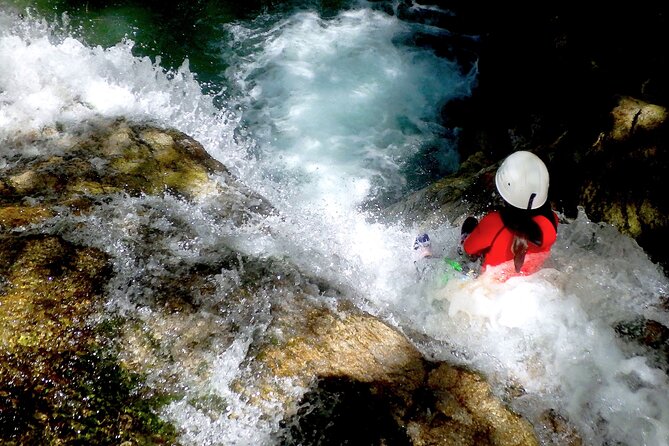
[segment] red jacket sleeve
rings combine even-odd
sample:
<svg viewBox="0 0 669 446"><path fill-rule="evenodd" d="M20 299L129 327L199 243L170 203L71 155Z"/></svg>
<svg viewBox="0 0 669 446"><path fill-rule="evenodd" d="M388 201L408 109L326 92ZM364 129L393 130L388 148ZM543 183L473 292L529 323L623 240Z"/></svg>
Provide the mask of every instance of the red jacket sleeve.
<svg viewBox="0 0 669 446"><path fill-rule="evenodd" d="M544 216L538 216L533 219L539 226L542 234L542 244L537 247L539 251L549 250L556 240L557 236L556 228L558 221L557 213L553 212L553 217L555 225Z"/></svg>
<svg viewBox="0 0 669 446"><path fill-rule="evenodd" d="M485 253L490 247L495 238L504 227L500 214L496 211L493 211L482 218L472 232L466 239L463 245L465 252L470 255L480 255Z"/></svg>

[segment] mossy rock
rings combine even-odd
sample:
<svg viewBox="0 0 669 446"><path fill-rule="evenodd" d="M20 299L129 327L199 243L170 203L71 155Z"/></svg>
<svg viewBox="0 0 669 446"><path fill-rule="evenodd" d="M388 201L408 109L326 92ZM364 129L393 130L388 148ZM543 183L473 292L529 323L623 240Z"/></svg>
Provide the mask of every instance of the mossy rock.
<svg viewBox="0 0 669 446"><path fill-rule="evenodd" d="M221 211L237 223L245 221L254 213L266 214L273 212L272 207L264 198L250 190L231 174L225 166L210 156L198 142L185 134L173 129L164 129L146 124L131 123L121 119L114 121L92 121L76 131L76 135L44 130L36 142L45 147L41 155L16 159L0 172L0 208L9 207L0 213L0 224L13 227L31 223L55 213L53 206L66 206L75 212L87 212L92 204L111 194L127 194L133 196L171 194L187 200L197 200L208 198L218 201ZM30 198L30 207L25 203Z"/></svg>
<svg viewBox="0 0 669 446"><path fill-rule="evenodd" d="M669 168L669 160L667 143L669 134L669 114L666 108L623 96L611 112L611 125L582 157L580 169L582 178L580 192L580 201L590 219L610 223L622 233L634 238L649 255L653 261L661 263L665 268L669 267L669 259L664 248L669 240L667 234L669 227L669 201L664 186L666 173Z"/></svg>
<svg viewBox="0 0 669 446"><path fill-rule="evenodd" d="M131 440L138 444L154 444L171 441L176 437L173 429L158 418L154 412L159 402L142 396L137 375L126 372L116 361L113 346L99 326L89 319L101 302L101 293L110 272L106 257L95 249L75 246L58 237L41 235L25 236L3 235L0 240L0 428L0 440L7 445L40 444L117 444Z"/></svg>

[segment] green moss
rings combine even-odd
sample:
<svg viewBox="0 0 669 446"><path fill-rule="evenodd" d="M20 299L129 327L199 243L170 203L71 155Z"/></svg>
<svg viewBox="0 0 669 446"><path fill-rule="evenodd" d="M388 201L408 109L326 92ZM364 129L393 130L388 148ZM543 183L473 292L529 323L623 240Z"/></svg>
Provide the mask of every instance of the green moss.
<svg viewBox="0 0 669 446"><path fill-rule="evenodd" d="M135 444L174 444L177 434L173 426L161 420L156 413L156 409L168 401L162 396L147 396L142 392L139 375L129 373L118 364L114 355L99 346L86 352L58 352L58 354L26 352L10 357L2 357L1 371L3 396L0 406L0 438L4 444L82 444L111 445L133 440ZM40 362L43 367L34 367L35 361Z"/></svg>
<svg viewBox="0 0 669 446"><path fill-rule="evenodd" d="M667 221L667 216L663 213L655 206L648 200L644 200L641 206L639 211L639 215L643 223L648 227L652 229L666 225Z"/></svg>
<svg viewBox="0 0 669 446"><path fill-rule="evenodd" d="M104 181L110 184L122 184L125 190L131 194L142 192L150 194L161 194L167 189L176 194L190 197L197 194L209 184L208 173L204 167L189 160L187 153L177 150L175 146L157 145L157 149L153 147L132 146L120 157L114 158L111 162L111 167L117 175L113 177L108 177ZM153 136L164 143L175 143L168 135L158 134Z"/></svg>
<svg viewBox="0 0 669 446"><path fill-rule="evenodd" d="M156 410L166 403L165 395L150 394L141 385L141 376L130 372L121 365L115 352L115 340L124 321L118 318L96 326L87 321L99 302L108 272L108 265L104 255L94 249L77 247L57 237L33 236L29 237L4 237L0 246L0 276L4 284L0 292L0 444L32 444L49 445L77 444L116 445L128 440L136 444L175 444L175 429L156 416Z"/></svg>
<svg viewBox="0 0 669 446"><path fill-rule="evenodd" d="M636 205L633 203L627 203L626 208L625 216L627 217L626 222L626 226L628 230L630 235L635 238L639 236L642 232L641 223L640 223Z"/></svg>

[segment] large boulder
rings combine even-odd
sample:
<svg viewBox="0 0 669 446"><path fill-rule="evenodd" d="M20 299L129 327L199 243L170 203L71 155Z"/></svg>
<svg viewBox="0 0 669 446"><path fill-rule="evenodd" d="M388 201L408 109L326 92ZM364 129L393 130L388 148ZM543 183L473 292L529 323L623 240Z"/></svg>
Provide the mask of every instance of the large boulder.
<svg viewBox="0 0 669 446"><path fill-rule="evenodd" d="M661 263L666 271L669 266L669 255L665 249L669 244L669 200L664 186L666 174L669 170L669 116L667 108L628 97L622 97L611 112L611 126L601 133L590 149L582 155L581 162L577 165L580 178L579 202L592 220L609 222L623 233L635 239L654 260ZM573 168L560 171L556 169L556 174L564 177L576 173Z"/></svg>
<svg viewBox="0 0 669 446"><path fill-rule="evenodd" d="M145 444L178 444L179 431L155 414L168 402L181 401L213 419L236 417L227 403L206 384L215 372L211 357L223 354L242 337L251 337L244 367L231 387L238 399L263 411L268 419L283 413L283 426L277 434L288 444L315 439L312 428L322 426L331 438L424 445L443 443L445 438L454 444L537 445L533 426L509 409L478 373L426 360L402 333L348 303L345 295L318 277L306 277L286 259L263 259L240 253L223 238L210 237L195 256L188 253L188 246L198 243L199 230L170 209L197 202L210 223L238 227L276 212L266 200L249 190L219 163L208 156L200 144L181 132L117 119L20 136L6 144L10 155L0 171L0 332L0 438L6 444L47 443L107 444L112 437L115 442L136 441ZM371 410L355 421L363 428L368 420L373 428L361 434L350 431L346 415L351 408ZM296 393L284 389L286 379L308 391ZM317 411L304 409L313 401ZM123 311L114 311L113 298ZM327 401L344 401L332 407Z"/></svg>
<svg viewBox="0 0 669 446"><path fill-rule="evenodd" d="M218 217L239 225L258 213L272 213L271 206L261 196L254 194L204 151L198 142L178 131L120 120L91 122L66 129L45 128L42 132L18 135L14 140L4 141L6 154L0 174L0 377L0 438L4 444L108 444L110 439L151 444L177 443L176 428L157 417L156 411L171 393L140 384L147 371L126 366L118 352L133 321L102 313L108 299L108 286L116 267L109 255L98 247L86 246L75 234L79 228L100 226L100 209L115 199L153 195L188 200L214 196L212 205ZM207 288L206 274L188 274L188 267L182 275L156 282L157 297L152 302L165 306L187 307L190 294L180 292ZM136 252L140 255L160 247L153 235L155 228L148 227L136 234L146 248ZM232 258L222 255L217 271Z"/></svg>
<svg viewBox="0 0 669 446"><path fill-rule="evenodd" d="M160 129L144 124L132 124L121 119L114 121L92 121L67 132L48 127L38 134L24 135L9 143L17 148L8 152L15 153L0 174L0 201L3 205L0 220L9 226L38 221L55 215L55 207L66 206L69 210L86 213L100 198L116 194L127 194L131 196L173 194L190 200L205 196L217 196L222 207L221 212L238 223L244 221L252 213L268 213L272 210L268 202L248 189L231 174L224 165L209 156L199 143L181 132L171 129ZM26 146L32 146L39 154L32 155Z"/></svg>
<svg viewBox="0 0 669 446"><path fill-rule="evenodd" d="M285 335L277 342L263 345L259 351L259 370L268 375L264 383L275 382L275 377L289 377L309 390L299 401L287 401L288 411L281 444L376 444L437 445L539 445L532 426L495 396L484 377L475 372L441 362L428 362L401 333L375 318L341 304L335 309L293 299L275 308L277 320L272 329Z"/></svg>

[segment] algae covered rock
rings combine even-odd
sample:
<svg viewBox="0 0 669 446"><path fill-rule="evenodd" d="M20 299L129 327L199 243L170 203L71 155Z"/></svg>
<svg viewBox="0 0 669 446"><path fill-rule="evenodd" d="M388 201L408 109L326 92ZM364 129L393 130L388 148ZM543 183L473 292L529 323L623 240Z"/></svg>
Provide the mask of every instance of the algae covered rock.
<svg viewBox="0 0 669 446"><path fill-rule="evenodd" d="M150 398L144 399L136 391L137 376L127 373L116 363L111 346L104 337L104 331L91 318L102 303L102 289L110 272L106 256L94 249L75 246L57 237L40 235L26 236L1 235L0 240L0 277L2 281L0 292L0 438L3 444L107 444L135 439L150 443L157 443L175 438L173 430L152 412Z"/></svg>
<svg viewBox="0 0 669 446"><path fill-rule="evenodd" d="M239 223L258 212L271 212L269 205L259 196L250 192L219 163L210 157L196 141L177 131L118 120L109 122L92 122L67 129L47 129L26 139L20 136L14 141L5 141L6 162L0 170L0 357L0 438L3 444L124 444L176 444L176 429L158 417L158 410L174 394L149 387L144 383L144 375L127 366L118 353L129 320L103 310L109 299L108 284L117 272L113 259L89 238L74 235L88 227L100 234L98 209L115 199L152 195L180 200L213 199L220 218ZM181 289L202 289L207 284L194 275L185 281ZM169 284L157 284L158 290L171 289ZM161 302L169 302L171 294L167 293Z"/></svg>
<svg viewBox="0 0 669 446"><path fill-rule="evenodd" d="M654 261L662 263L666 270L669 264L665 248L669 239L667 235L669 227L669 200L664 185L669 164L668 147L669 125L667 108L622 96L611 112L611 125L600 136L582 158L583 180L580 194L582 203L591 220L604 221L613 225L622 233L634 238L648 253Z"/></svg>
<svg viewBox="0 0 669 446"><path fill-rule="evenodd" d="M252 213L267 213L272 211L269 203L246 187L233 176L224 165L212 158L197 141L174 129L163 129L145 124L132 123L122 120L90 122L75 131L74 135L50 129L35 136L33 144L41 149L40 154L20 154L20 148L9 153L17 153L0 173L0 203L15 204L21 201L21 209L5 205L0 213L0 224L19 225L49 217L49 206L66 206L70 211L84 212L105 196L115 194L127 194L131 196L172 194L190 200L215 196L227 217L239 222L244 221ZM24 200L30 198L30 207Z"/></svg>

